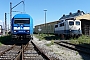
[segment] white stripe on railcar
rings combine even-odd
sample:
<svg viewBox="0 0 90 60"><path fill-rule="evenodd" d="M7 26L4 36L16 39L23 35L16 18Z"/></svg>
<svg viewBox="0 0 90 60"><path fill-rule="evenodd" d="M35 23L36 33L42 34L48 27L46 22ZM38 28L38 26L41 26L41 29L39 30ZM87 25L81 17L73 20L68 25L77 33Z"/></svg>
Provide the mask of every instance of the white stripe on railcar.
<svg viewBox="0 0 90 60"><path fill-rule="evenodd" d="M20 27L14 27L14 30L20 30Z"/></svg>
<svg viewBox="0 0 90 60"><path fill-rule="evenodd" d="M29 30L31 28L29 27L23 27L24 30Z"/></svg>
<svg viewBox="0 0 90 60"><path fill-rule="evenodd" d="M31 28L29 27L25 27L21 28L21 29L25 30L29 30ZM14 27L14 30L20 30L20 28L21 27Z"/></svg>

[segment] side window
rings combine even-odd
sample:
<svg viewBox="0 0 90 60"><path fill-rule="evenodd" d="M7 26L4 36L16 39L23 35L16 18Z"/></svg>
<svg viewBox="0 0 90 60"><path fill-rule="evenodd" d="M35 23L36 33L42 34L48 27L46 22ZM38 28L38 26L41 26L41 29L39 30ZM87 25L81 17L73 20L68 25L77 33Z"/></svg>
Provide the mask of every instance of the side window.
<svg viewBox="0 0 90 60"><path fill-rule="evenodd" d="M60 27L63 25L59 24L59 28Z"/></svg>
<svg viewBox="0 0 90 60"><path fill-rule="evenodd" d="M62 23L62 26L64 26L64 23Z"/></svg>
<svg viewBox="0 0 90 60"><path fill-rule="evenodd" d="M59 27L57 26L59 25L55 25L55 28Z"/></svg>
<svg viewBox="0 0 90 60"><path fill-rule="evenodd" d="M60 27L64 26L64 23L62 23L58 26Z"/></svg>

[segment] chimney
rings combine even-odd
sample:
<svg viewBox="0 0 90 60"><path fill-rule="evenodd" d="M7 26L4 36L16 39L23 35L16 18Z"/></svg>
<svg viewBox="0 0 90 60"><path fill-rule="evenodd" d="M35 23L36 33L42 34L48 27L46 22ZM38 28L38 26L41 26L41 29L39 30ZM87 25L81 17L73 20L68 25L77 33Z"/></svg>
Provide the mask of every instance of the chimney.
<svg viewBox="0 0 90 60"><path fill-rule="evenodd" d="M77 13L80 13L80 10L78 10Z"/></svg>
<svg viewBox="0 0 90 60"><path fill-rule="evenodd" d="M65 17L65 14L63 14L63 17Z"/></svg>
<svg viewBox="0 0 90 60"><path fill-rule="evenodd" d="M70 12L69 15L72 15L72 12Z"/></svg>

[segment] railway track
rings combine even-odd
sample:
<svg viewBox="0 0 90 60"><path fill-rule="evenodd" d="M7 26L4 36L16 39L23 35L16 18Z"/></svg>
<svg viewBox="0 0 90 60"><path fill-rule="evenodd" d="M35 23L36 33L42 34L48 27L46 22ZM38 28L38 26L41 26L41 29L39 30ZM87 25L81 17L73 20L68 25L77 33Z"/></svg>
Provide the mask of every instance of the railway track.
<svg viewBox="0 0 90 60"><path fill-rule="evenodd" d="M51 58L46 55L45 54L42 50L40 50L38 46L36 46L31 40L25 47L23 44L22 50L23 48L22 52L23 50L22 56L22 60L52 60L50 59L54 60L56 59L52 58ZM47 51L47 53L48 53L48 52Z"/></svg>
<svg viewBox="0 0 90 60"><path fill-rule="evenodd" d="M14 60L18 55L21 49L21 47L19 46L13 45L13 46L7 49L0 53L0 60Z"/></svg>
<svg viewBox="0 0 90 60"><path fill-rule="evenodd" d="M45 50L44 49L42 50L36 45L31 41L29 41L29 43L25 45L19 46L14 45L11 47L10 47L7 49L1 52L0 53L0 60L59 60L57 59L53 57L52 57L45 55L49 53ZM44 51L44 52L43 53L43 51ZM46 51L46 52L45 53L45 51Z"/></svg>
<svg viewBox="0 0 90 60"><path fill-rule="evenodd" d="M38 60L36 59L41 60L45 60L45 58L40 54L39 53L39 52L34 45L30 42L25 46L23 44L22 49L23 53L22 54L22 60Z"/></svg>
<svg viewBox="0 0 90 60"><path fill-rule="evenodd" d="M54 42L57 44L64 47L77 51L90 55L90 48L78 45L70 43L63 41L59 41L61 42Z"/></svg>

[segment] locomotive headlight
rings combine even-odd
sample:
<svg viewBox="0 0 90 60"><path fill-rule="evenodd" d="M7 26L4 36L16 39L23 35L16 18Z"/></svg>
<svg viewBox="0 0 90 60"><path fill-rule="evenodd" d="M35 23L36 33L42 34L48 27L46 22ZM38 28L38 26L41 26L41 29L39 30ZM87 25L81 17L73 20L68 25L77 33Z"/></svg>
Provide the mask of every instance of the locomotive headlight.
<svg viewBox="0 0 90 60"><path fill-rule="evenodd" d="M68 30L71 31L71 29Z"/></svg>
<svg viewBox="0 0 90 60"><path fill-rule="evenodd" d="M16 32L15 30L14 32Z"/></svg>

